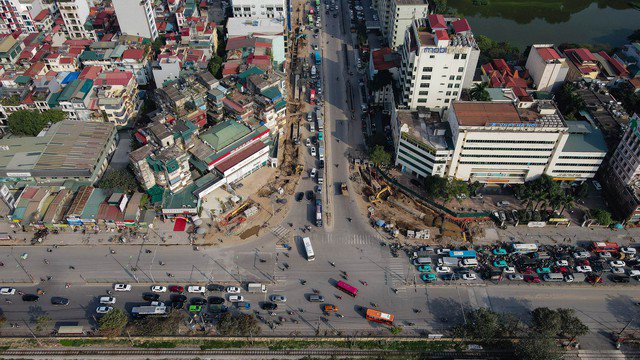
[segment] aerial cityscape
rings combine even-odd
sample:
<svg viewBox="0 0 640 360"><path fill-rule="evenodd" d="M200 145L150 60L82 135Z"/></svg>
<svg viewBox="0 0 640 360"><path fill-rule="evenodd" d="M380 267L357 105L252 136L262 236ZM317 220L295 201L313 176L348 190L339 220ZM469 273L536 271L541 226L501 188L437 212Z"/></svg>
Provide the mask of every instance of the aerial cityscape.
<svg viewBox="0 0 640 360"><path fill-rule="evenodd" d="M640 359L640 1L613 0L0 0L0 358L5 359L572 359Z"/></svg>

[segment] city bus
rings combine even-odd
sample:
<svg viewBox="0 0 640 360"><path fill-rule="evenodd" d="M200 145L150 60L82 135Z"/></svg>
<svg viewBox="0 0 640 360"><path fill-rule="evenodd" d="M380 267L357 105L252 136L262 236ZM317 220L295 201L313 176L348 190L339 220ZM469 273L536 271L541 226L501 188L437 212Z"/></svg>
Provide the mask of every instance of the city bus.
<svg viewBox="0 0 640 360"><path fill-rule="evenodd" d="M511 249L513 253L523 254L527 254L537 252L539 247L535 244L512 244Z"/></svg>
<svg viewBox="0 0 640 360"><path fill-rule="evenodd" d="M368 308L366 311L366 318L367 320L392 326L393 324L394 319L394 315L385 313L374 309Z"/></svg>
<svg viewBox="0 0 640 360"><path fill-rule="evenodd" d="M617 243L597 242L592 242L591 245L591 251L598 253L601 252L618 252L620 247Z"/></svg>
<svg viewBox="0 0 640 360"><path fill-rule="evenodd" d="M133 317L141 317L150 315L159 316L163 317L167 315L167 310L166 306L162 305L163 306L142 306L134 307L130 310Z"/></svg>
<svg viewBox="0 0 640 360"><path fill-rule="evenodd" d="M473 259L477 257L477 255L475 251L471 250L461 250L457 251L449 251L449 257L452 257L464 259Z"/></svg>
<svg viewBox="0 0 640 360"><path fill-rule="evenodd" d="M342 291L353 297L357 296L358 289L342 281L338 281L336 285L337 288Z"/></svg>
<svg viewBox="0 0 640 360"><path fill-rule="evenodd" d="M312 247L311 242L309 237L304 237L303 240L304 248L305 246L306 256L308 261L312 261L315 260L315 255Z"/></svg>

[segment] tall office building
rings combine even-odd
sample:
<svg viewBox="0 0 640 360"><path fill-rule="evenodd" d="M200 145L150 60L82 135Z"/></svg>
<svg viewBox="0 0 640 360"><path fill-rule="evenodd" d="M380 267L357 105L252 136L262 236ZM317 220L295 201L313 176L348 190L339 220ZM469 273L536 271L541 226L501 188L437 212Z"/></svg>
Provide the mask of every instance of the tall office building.
<svg viewBox="0 0 640 360"><path fill-rule="evenodd" d="M406 31L411 25L414 20L427 17L429 13L428 0L379 0L374 5L377 9L379 14L381 29L383 34L387 39L389 46L394 49L402 45Z"/></svg>
<svg viewBox="0 0 640 360"><path fill-rule="evenodd" d="M401 64L400 83L402 87L402 104L412 109L427 108L433 111L439 111L447 108L452 101L459 99L462 89L470 87L472 82L480 51L476 43L469 24L465 19L451 18L446 18L442 15L433 14L424 19L415 20L406 32L403 45L399 50L402 59Z"/></svg>
<svg viewBox="0 0 640 360"><path fill-rule="evenodd" d="M83 38L90 39L95 39L95 34L92 32L87 30L84 25L90 13L90 7L87 0L58 0L58 6L68 34L70 38L75 39Z"/></svg>
<svg viewBox="0 0 640 360"><path fill-rule="evenodd" d="M569 70L569 66L565 58L560 55L551 45L538 45L534 44L527 59L525 66L534 82L533 86L536 90L543 91L550 91L557 90L563 84Z"/></svg>
<svg viewBox="0 0 640 360"><path fill-rule="evenodd" d="M155 40L158 36L158 32L154 16L154 12L152 7L151 0L113 0L113 5L115 9L120 29L123 34L138 36Z"/></svg>

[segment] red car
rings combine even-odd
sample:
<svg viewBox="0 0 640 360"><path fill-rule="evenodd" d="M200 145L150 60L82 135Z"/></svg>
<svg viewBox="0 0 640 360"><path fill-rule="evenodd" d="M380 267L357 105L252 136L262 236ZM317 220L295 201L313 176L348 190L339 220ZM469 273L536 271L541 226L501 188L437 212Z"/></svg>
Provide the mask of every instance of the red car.
<svg viewBox="0 0 640 360"><path fill-rule="evenodd" d="M183 293L184 291L184 287L182 286L176 286L174 285L169 287L169 291L173 293Z"/></svg>
<svg viewBox="0 0 640 360"><path fill-rule="evenodd" d="M535 275L529 275L531 276L526 276L524 277L524 281L530 283L540 283L541 281L539 276Z"/></svg>
<svg viewBox="0 0 640 360"><path fill-rule="evenodd" d="M584 260L579 260L577 263L578 266L590 266L590 264L589 260L583 259Z"/></svg>
<svg viewBox="0 0 640 360"><path fill-rule="evenodd" d="M558 267L554 268L554 269L556 273L557 272L565 274L565 273L569 272L569 269L566 267Z"/></svg>
<svg viewBox="0 0 640 360"><path fill-rule="evenodd" d="M533 269L529 268L526 268L522 271L520 272L523 274L531 274L535 273Z"/></svg>
<svg viewBox="0 0 640 360"><path fill-rule="evenodd" d="M598 283L602 283L603 281L601 276L593 275L589 275L586 280L588 283L593 284Z"/></svg>

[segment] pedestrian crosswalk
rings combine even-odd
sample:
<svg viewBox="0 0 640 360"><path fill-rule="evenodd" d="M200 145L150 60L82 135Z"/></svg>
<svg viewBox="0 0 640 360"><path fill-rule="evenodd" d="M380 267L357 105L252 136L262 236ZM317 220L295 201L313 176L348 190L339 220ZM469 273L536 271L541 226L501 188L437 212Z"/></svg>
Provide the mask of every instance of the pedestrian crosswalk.
<svg viewBox="0 0 640 360"><path fill-rule="evenodd" d="M354 245L370 245L379 244L382 240L381 238L372 236L371 235L361 234L344 235L331 233L327 233L322 240L329 244L333 244Z"/></svg>
<svg viewBox="0 0 640 360"><path fill-rule="evenodd" d="M405 273L406 261L400 258L390 258L389 263L386 269L385 274L386 284L392 288L397 289L402 286L406 283Z"/></svg>
<svg viewBox="0 0 640 360"><path fill-rule="evenodd" d="M285 238L288 234L289 233L289 229L281 225L279 225L272 228L271 227L271 232L277 237L281 239Z"/></svg>

